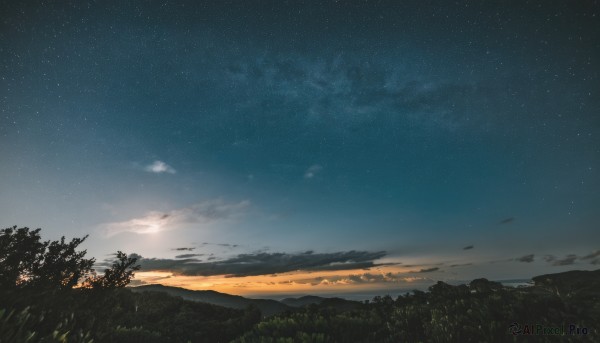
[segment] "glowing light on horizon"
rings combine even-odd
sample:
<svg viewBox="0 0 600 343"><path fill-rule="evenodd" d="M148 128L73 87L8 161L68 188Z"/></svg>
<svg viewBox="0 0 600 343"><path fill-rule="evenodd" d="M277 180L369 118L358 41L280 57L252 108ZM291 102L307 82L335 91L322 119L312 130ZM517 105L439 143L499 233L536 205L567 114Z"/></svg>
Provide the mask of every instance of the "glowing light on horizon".
<svg viewBox="0 0 600 343"><path fill-rule="evenodd" d="M324 293L346 293L395 288L400 288L404 285L410 284L412 288L421 281L425 286L434 282L426 276L416 276L412 268L401 266L381 266L377 271L360 269L340 271L320 271L312 272L300 271L278 274L239 277L223 275L211 276L189 276L175 275L169 272L140 272L136 274L136 279L143 284L159 283L165 285L185 288L193 290L213 290L226 293L240 295L274 295L278 294L307 293L315 294Z"/></svg>

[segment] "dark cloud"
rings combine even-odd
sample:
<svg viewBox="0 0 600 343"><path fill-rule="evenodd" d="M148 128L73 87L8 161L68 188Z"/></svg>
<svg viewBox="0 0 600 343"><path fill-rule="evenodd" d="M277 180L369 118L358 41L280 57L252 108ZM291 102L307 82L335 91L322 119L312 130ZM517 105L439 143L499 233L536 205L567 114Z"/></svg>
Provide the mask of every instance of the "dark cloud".
<svg viewBox="0 0 600 343"><path fill-rule="evenodd" d="M225 247L232 248L236 248L240 246L237 244L219 243L214 243L204 242L201 244L202 246L211 245Z"/></svg>
<svg viewBox="0 0 600 343"><path fill-rule="evenodd" d="M157 270L171 271L175 274L193 276L204 276L217 275L240 276L263 275L277 273L282 273L299 270L313 271L332 270L346 270L371 267L381 265L372 262L387 255L384 251L375 252L357 251L352 251L329 253L315 253L311 251L295 254L283 253L273 253L241 254L235 257L220 261L203 262L193 259L167 259L145 258L134 254L144 271Z"/></svg>
<svg viewBox="0 0 600 343"><path fill-rule="evenodd" d="M600 250L597 250L587 255L580 258L582 260L597 260L598 257L600 257Z"/></svg>
<svg viewBox="0 0 600 343"><path fill-rule="evenodd" d="M499 222L499 224L507 224L512 222L516 219L514 217L511 217L504 219Z"/></svg>
<svg viewBox="0 0 600 343"><path fill-rule="evenodd" d="M175 258L182 259L192 258L195 257L202 256L205 254L184 254L180 255L176 255Z"/></svg>
<svg viewBox="0 0 600 343"><path fill-rule="evenodd" d="M469 250L474 248L474 247L473 245L470 245L466 246L462 249L465 250Z"/></svg>
<svg viewBox="0 0 600 343"><path fill-rule="evenodd" d="M174 248L171 250L180 251L192 251L196 249L195 247L180 247L178 248Z"/></svg>
<svg viewBox="0 0 600 343"><path fill-rule="evenodd" d="M441 268L438 267L434 267L432 268L422 269L417 272L419 273L425 273L437 271Z"/></svg>
<svg viewBox="0 0 600 343"><path fill-rule="evenodd" d="M453 264L449 266L453 268L456 267L466 266L470 266L473 264L471 263L466 263L462 264Z"/></svg>
<svg viewBox="0 0 600 343"><path fill-rule="evenodd" d="M581 257L580 256L580 260L584 260L585 261L589 260L589 263L593 265L599 265L600 263L600 250L597 250L585 256Z"/></svg>
<svg viewBox="0 0 600 343"><path fill-rule="evenodd" d="M574 254L570 254L566 256L562 259L558 259L552 255L548 255L544 256L544 260L549 263L552 263L553 266L562 266L575 264L576 260L585 261L589 261L590 264L595 265L600 264L600 250L596 250L587 255L580 257Z"/></svg>
<svg viewBox="0 0 600 343"><path fill-rule="evenodd" d="M516 259L517 261L522 262L529 263L534 261L534 254L530 254L528 255L527 255L520 257Z"/></svg>
<svg viewBox="0 0 600 343"><path fill-rule="evenodd" d="M562 259L556 259L552 261L552 265L555 266L561 266L570 265L574 264L576 259L577 259L577 255L571 254L569 255Z"/></svg>

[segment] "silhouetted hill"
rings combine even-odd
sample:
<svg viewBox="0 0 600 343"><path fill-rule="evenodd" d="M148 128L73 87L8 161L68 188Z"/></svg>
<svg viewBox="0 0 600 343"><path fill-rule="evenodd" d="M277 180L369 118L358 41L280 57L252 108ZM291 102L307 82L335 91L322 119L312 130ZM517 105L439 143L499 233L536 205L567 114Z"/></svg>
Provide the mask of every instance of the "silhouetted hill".
<svg viewBox="0 0 600 343"><path fill-rule="evenodd" d="M298 308L307 306L312 305L319 305L319 307L327 307L334 308L339 311L346 311L355 309L361 306L361 302L353 301L337 297L329 298L314 296L309 295L297 298L287 298L280 301L289 306Z"/></svg>
<svg viewBox="0 0 600 343"><path fill-rule="evenodd" d="M570 297L574 294L587 297L593 297L596 299L600 299L600 269L593 271L580 271L576 270L559 273L541 275L533 278L534 284L538 289L545 290L560 296L566 297Z"/></svg>
<svg viewBox="0 0 600 343"><path fill-rule="evenodd" d="M147 285L129 288L135 292L154 291L166 293L173 296L178 296L186 300L206 303L231 308L240 309L244 309L251 305L256 306L261 312L263 316L269 316L293 309L282 303L275 300L265 299L251 299L240 296L227 294L209 290L202 290L196 291L175 287L165 286L156 284L154 285Z"/></svg>
<svg viewBox="0 0 600 343"><path fill-rule="evenodd" d="M289 306L294 307L302 307L313 304L320 304L325 298L317 296L313 296L309 295L308 296L304 296L297 298L286 298L280 301L283 303Z"/></svg>
<svg viewBox="0 0 600 343"><path fill-rule="evenodd" d="M548 274L537 276L532 278L536 286L540 286L550 284L570 284L573 286L585 286L590 285L600 286L600 269L593 271L581 271L577 270L569 271L558 273Z"/></svg>

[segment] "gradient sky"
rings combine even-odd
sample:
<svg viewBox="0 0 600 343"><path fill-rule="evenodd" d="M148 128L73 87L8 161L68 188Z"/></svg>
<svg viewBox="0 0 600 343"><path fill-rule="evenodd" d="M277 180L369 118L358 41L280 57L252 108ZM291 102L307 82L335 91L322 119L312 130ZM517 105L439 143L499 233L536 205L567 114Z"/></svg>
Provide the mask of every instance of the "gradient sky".
<svg viewBox="0 0 600 343"><path fill-rule="evenodd" d="M140 255L143 268L135 283L154 282L247 295L382 293L421 287L437 280L456 282L481 277L497 280L522 278L573 269L596 269L600 263L600 9L598 1L467 2L427 1L296 2L270 1L106 1L40 2L0 1L0 226L41 227L46 239L90 236L84 247L101 262L118 250Z"/></svg>

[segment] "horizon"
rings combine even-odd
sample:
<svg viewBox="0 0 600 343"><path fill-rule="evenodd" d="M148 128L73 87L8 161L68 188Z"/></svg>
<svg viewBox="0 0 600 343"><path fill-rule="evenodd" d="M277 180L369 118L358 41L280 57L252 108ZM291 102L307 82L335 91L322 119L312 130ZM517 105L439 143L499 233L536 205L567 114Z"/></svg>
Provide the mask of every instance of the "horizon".
<svg viewBox="0 0 600 343"><path fill-rule="evenodd" d="M390 295L393 299L402 295L411 294L416 290L428 292L428 287L436 283L426 284L418 287L409 288L387 289L381 292L373 291L357 291L340 293L338 292L323 292L315 294L311 293L295 293L251 294L247 294L243 295L244 298L253 299L263 299L281 301L287 299L295 299L314 296L326 298L340 298L348 300L357 301L373 300L374 297ZM500 283L505 287L516 288L533 286L532 279L518 279L516 280L489 280ZM212 291L224 294L239 296L243 296L238 294L230 294L213 290L197 289L197 290L181 287L164 285L159 283L149 284L127 285L133 288L147 286L157 286L172 287L192 291ZM449 285L455 286L460 285L467 285L473 280L464 280L462 281L456 280ZM570 270L574 272L579 270Z"/></svg>
<svg viewBox="0 0 600 343"><path fill-rule="evenodd" d="M384 1L359 3L321 2L313 4L262 1L243 3L182 2L39 4L6 1L0 4L0 193L0 226L41 227L44 240L90 236L81 246L97 259L97 268L110 264L117 249L137 258L142 267L132 285L156 283L190 289L207 289L235 295L336 294L341 297L428 286L440 280L451 284L471 279L516 280L571 270L595 270L600 264L600 116L600 17L595 3L429 3Z"/></svg>

